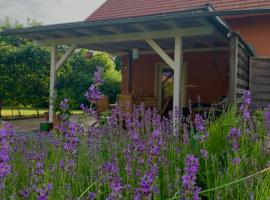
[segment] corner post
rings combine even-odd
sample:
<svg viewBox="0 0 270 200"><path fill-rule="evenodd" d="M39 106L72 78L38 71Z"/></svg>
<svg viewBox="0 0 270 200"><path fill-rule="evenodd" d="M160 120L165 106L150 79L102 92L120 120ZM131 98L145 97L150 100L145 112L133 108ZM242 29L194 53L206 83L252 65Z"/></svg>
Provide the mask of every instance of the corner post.
<svg viewBox="0 0 270 200"><path fill-rule="evenodd" d="M132 53L130 50L128 53L128 67L127 71L128 81L128 94L131 94L132 90L132 85L131 87L132 79L131 81L132 77L132 66L133 62Z"/></svg>
<svg viewBox="0 0 270 200"><path fill-rule="evenodd" d="M49 122L53 122L54 106L54 100L56 96L56 90L55 86L56 80L56 72L57 54L57 46L55 45L51 47L51 56L50 73L50 91L49 108Z"/></svg>
<svg viewBox="0 0 270 200"><path fill-rule="evenodd" d="M182 91L181 90L181 75L183 66L183 59L182 42L182 38L180 37L176 37L175 40L174 60L174 78L173 97L173 120L174 134L176 137L178 130L179 132L179 126L182 109L181 98Z"/></svg>
<svg viewBox="0 0 270 200"><path fill-rule="evenodd" d="M233 105L236 103L236 91L237 85L238 61L238 38L237 34L233 33L230 39L230 58L229 77L229 102L232 106Z"/></svg>

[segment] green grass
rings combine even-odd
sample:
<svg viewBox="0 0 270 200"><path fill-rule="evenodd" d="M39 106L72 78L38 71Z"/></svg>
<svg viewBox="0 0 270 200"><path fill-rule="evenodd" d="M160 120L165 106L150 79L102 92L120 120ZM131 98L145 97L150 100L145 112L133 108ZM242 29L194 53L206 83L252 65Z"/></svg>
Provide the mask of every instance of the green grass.
<svg viewBox="0 0 270 200"><path fill-rule="evenodd" d="M26 117L33 116L37 116L37 113L35 109L31 109L23 108L25 109L20 109L21 116ZM4 108L1 113L3 118L10 117L12 117L12 109L6 108ZM39 114L42 115L49 110L47 109L39 109ZM18 117L19 115L19 114L18 110L13 110L13 117Z"/></svg>
<svg viewBox="0 0 270 200"><path fill-rule="evenodd" d="M26 117L37 116L37 113L35 109L29 108L24 108L19 110L21 114L22 117ZM11 118L12 116L12 109L8 108L4 108L1 113L2 114L2 118ZM42 108L40 108L39 111L40 116L41 116L46 112L48 112L48 109ZM17 109L16 111L14 108L13 113L13 117L19 117L19 113ZM80 110L73 110L72 113L75 114L80 114L83 112Z"/></svg>

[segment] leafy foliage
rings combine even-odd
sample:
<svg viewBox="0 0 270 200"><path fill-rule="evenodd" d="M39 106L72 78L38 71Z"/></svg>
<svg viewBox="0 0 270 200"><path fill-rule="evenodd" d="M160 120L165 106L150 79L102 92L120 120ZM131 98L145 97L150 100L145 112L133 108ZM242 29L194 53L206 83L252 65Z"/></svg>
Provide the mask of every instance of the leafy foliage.
<svg viewBox="0 0 270 200"><path fill-rule="evenodd" d="M115 103L116 97L120 92L121 73L115 69L115 66L112 58L108 54L102 53L98 53L94 55L91 59L86 59L85 54L87 50L81 49L74 54L59 72L58 75L59 76L57 86L59 99L63 99L64 96L70 99L73 105L73 108L78 108L81 103L86 103L83 95L88 86L92 84L92 78L97 65L103 68L104 74L103 72L104 83L101 88L102 94L109 96L110 102Z"/></svg>
<svg viewBox="0 0 270 200"><path fill-rule="evenodd" d="M0 37L0 73L0 118L1 116L1 109L3 106L12 108L12 109L26 106L36 108L38 113L38 108L43 107L48 107L49 95L50 58L50 53L48 48L44 48L39 46L33 42L12 36L6 36L4 37ZM93 58L89 59L85 58L86 49L78 49L67 61L63 67L58 71L57 78L58 99L54 100L58 103L62 99L66 97L70 99L72 108L79 108L80 104L85 102L83 97L83 93L91 83L94 71L97 65L104 68L105 85L102 88L102 92L109 97L111 102L115 102L116 95L120 93L120 86L121 76L120 72L115 69L115 63L120 67L120 61L114 62L115 59L106 54L97 52ZM17 22L11 24L8 18L0 24L0 29L21 28L24 26ZM36 26L41 24L37 21L28 19L27 26ZM67 46L59 46L58 51L59 58L67 48Z"/></svg>
<svg viewBox="0 0 270 200"><path fill-rule="evenodd" d="M9 36L0 38L0 79L1 83L0 90L0 100L4 105L13 107L17 108L21 106L30 106L36 108L45 106L48 98L49 70L49 54L48 49L40 47L33 43L19 38ZM2 27L9 28L11 26L7 20ZM15 28L20 28L21 26L15 24Z"/></svg>

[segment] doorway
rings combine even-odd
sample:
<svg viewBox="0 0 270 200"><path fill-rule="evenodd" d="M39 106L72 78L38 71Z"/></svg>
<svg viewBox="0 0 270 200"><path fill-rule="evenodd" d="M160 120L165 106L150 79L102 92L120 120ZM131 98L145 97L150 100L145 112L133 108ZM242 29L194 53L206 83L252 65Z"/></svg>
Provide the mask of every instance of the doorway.
<svg viewBox="0 0 270 200"><path fill-rule="evenodd" d="M158 110L162 112L162 111L167 110L172 110L173 100L173 95L174 75L174 70L164 63L160 63L156 65L156 69L155 88L155 94L157 98L157 100ZM184 107L186 106L186 95L187 75L187 67L186 63L184 63L182 72L181 77L181 90L183 93L181 100L183 108Z"/></svg>

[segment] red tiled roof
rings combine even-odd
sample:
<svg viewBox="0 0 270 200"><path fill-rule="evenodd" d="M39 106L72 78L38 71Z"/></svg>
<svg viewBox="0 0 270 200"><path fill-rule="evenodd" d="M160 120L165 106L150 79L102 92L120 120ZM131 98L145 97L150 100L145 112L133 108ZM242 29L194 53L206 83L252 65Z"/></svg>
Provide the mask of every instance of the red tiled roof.
<svg viewBox="0 0 270 200"><path fill-rule="evenodd" d="M261 8L270 7L270 0L107 0L104 4L91 15L86 19L91 21L100 20L113 19L122 18L143 16L150 15L168 13L189 10L201 7L207 4L211 4L216 10L225 10L240 9L257 8Z"/></svg>

